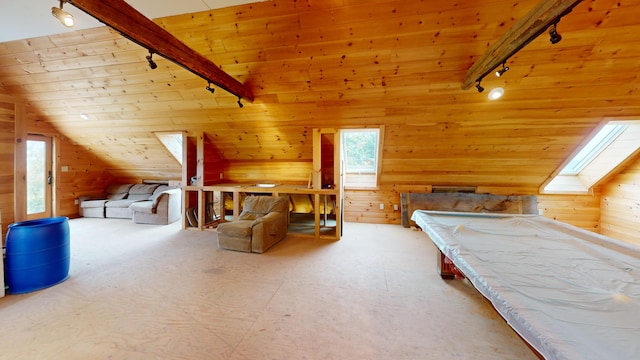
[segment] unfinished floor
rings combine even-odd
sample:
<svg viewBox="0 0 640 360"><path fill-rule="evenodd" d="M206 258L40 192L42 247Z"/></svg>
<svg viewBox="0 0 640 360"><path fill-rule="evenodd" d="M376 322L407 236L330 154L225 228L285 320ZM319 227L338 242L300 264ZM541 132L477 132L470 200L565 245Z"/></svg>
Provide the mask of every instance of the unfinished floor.
<svg viewBox="0 0 640 360"><path fill-rule="evenodd" d="M129 219L70 219L72 253L70 278L63 283L47 289L23 295L10 295L0 300L0 359L367 359L537 359L535 355L473 288L461 281L442 281L436 273L436 250L424 233L394 225L345 223L343 240L333 241L292 234L264 254L247 254L216 249L216 232L182 231L178 223L165 226L132 224Z"/></svg>

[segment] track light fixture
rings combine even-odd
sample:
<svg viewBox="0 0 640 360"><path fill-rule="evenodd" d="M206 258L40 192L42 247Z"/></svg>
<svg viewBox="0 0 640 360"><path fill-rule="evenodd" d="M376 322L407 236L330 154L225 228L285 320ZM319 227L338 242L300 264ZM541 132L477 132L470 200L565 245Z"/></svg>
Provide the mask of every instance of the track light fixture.
<svg viewBox="0 0 640 360"><path fill-rule="evenodd" d="M244 105L241 103L241 97L238 97L238 99L237 103L239 107L239 108L243 108Z"/></svg>
<svg viewBox="0 0 640 360"><path fill-rule="evenodd" d="M479 93L481 93L485 90L481 85L481 80L483 79L479 79L477 83L476 88L477 89Z"/></svg>
<svg viewBox="0 0 640 360"><path fill-rule="evenodd" d="M545 1L540 1L531 11L515 22L513 26L485 50L483 54L473 63L464 76L461 86L463 90L469 89L475 86L479 79L483 79L487 74L496 72L499 66L510 59L539 36L549 33L551 43L555 44L561 40L557 30L558 23L578 5L584 1L580 0Z"/></svg>
<svg viewBox="0 0 640 360"><path fill-rule="evenodd" d="M503 62L502 67L502 69L497 70L495 73L497 77L500 77L506 72L510 69L507 65L506 67L506 62Z"/></svg>
<svg viewBox="0 0 640 360"><path fill-rule="evenodd" d="M150 50L149 55L146 56L146 60L148 61L149 66L152 70L157 68L157 64L153 61L152 56L153 56L153 52L151 51Z"/></svg>
<svg viewBox="0 0 640 360"><path fill-rule="evenodd" d="M63 4L67 1L65 0L60 0L60 7L52 7L51 9L52 15L58 19L64 26L69 27L73 27L75 23L73 15L69 13L66 11L62 10L63 6Z"/></svg>
<svg viewBox="0 0 640 360"><path fill-rule="evenodd" d="M211 87L211 83L209 82L207 86L206 85L205 89L213 94L215 92L215 88Z"/></svg>
<svg viewBox="0 0 640 360"><path fill-rule="evenodd" d="M549 30L550 40L551 44L556 44L560 42L562 38L563 37L559 34L558 33L556 28L558 22L556 22L550 26Z"/></svg>

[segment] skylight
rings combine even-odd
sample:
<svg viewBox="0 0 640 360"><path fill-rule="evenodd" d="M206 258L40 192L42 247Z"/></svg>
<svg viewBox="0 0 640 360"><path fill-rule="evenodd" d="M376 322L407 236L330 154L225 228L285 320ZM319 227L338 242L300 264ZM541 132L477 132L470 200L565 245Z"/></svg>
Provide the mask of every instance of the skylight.
<svg viewBox="0 0 640 360"><path fill-rule="evenodd" d="M183 138L184 134L181 132L156 132L155 134L162 143L178 162L182 165L183 151Z"/></svg>
<svg viewBox="0 0 640 360"><path fill-rule="evenodd" d="M577 175L597 156L619 136L627 127L627 125L619 124L606 124L583 148L559 173L561 175Z"/></svg>
<svg viewBox="0 0 640 360"><path fill-rule="evenodd" d="M604 125L564 167L559 171L557 175L543 185L541 193L573 194L581 194L590 192L592 188L604 182L618 171L640 151L640 121L631 120L627 121L611 121Z"/></svg>

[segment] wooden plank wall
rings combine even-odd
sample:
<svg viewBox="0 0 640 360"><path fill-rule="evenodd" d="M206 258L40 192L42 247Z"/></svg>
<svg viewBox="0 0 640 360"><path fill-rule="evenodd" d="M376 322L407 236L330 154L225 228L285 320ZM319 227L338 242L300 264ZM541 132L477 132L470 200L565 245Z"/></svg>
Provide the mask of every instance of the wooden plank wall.
<svg viewBox="0 0 640 360"><path fill-rule="evenodd" d="M639 245L640 245L640 202L640 156L635 161L603 187L601 206L601 233L608 236Z"/></svg>
<svg viewBox="0 0 640 360"><path fill-rule="evenodd" d="M203 168L204 174L203 185L210 185L222 182L224 179L224 160L220 156L216 148L215 143L211 140L210 136L205 133L203 136L203 148L205 155L203 161Z"/></svg>
<svg viewBox="0 0 640 360"><path fill-rule="evenodd" d="M197 164L198 160L197 151L198 136L187 136L186 141L187 139L186 150L187 150L186 157L186 164L184 164L186 170L187 178L185 179L186 183L185 185L196 185L192 183L192 179L194 176L197 177ZM207 157L208 153L204 155Z"/></svg>
<svg viewBox="0 0 640 360"><path fill-rule="evenodd" d="M290 184L302 184L307 185L309 176L312 171L313 166L311 159L307 160L294 161L284 160L279 161L275 160L270 161L264 160L250 160L229 162L225 167L224 172L224 180L241 183L267 183Z"/></svg>
<svg viewBox="0 0 640 360"><path fill-rule="evenodd" d="M600 232L600 192L597 188L592 195L538 195L538 209L542 210L543 216L556 220L568 223L581 228L598 233Z"/></svg>
<svg viewBox="0 0 640 360"><path fill-rule="evenodd" d="M107 165L94 154L79 146L75 145L68 139L60 135L56 135L56 172L57 176L56 183L56 190L55 215L60 216L67 216L71 218L78 216L78 205L74 202L79 196L86 195L94 195L102 194L109 184L116 182L141 182L142 179L129 179L123 178L119 179L114 176L107 170ZM69 171L63 172L61 170L63 166L67 167Z"/></svg>
<svg viewBox="0 0 640 360"><path fill-rule="evenodd" d="M373 223L384 224L401 224L400 197L400 193L392 186L384 186L377 190L344 190L344 221L351 222ZM397 205L399 210L394 210L393 205ZM384 209L380 209L380 204L384 204Z"/></svg>

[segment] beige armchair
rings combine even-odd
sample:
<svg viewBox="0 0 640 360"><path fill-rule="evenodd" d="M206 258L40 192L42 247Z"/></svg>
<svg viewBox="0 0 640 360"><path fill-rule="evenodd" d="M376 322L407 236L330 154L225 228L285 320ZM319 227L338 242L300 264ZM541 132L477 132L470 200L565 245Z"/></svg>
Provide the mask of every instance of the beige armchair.
<svg viewBox="0 0 640 360"><path fill-rule="evenodd" d="M235 221L220 223L217 228L218 247L222 249L249 252L262 253L281 240L286 236L288 227L288 203L285 198L274 196L249 196L245 198L243 211Z"/></svg>

